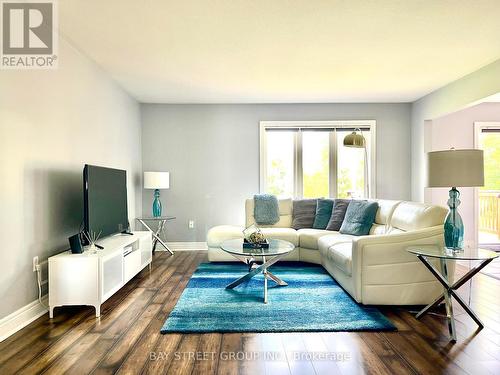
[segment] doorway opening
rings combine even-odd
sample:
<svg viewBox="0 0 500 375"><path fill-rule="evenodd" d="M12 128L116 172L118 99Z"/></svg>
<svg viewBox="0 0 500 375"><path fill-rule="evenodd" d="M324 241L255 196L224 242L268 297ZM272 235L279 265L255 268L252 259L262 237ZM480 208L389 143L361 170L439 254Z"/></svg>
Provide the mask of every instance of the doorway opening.
<svg viewBox="0 0 500 375"><path fill-rule="evenodd" d="M484 150L484 171L485 183L483 187L479 188L477 193L478 237L478 242L481 247L497 251L500 251L500 123L475 123L476 147Z"/></svg>

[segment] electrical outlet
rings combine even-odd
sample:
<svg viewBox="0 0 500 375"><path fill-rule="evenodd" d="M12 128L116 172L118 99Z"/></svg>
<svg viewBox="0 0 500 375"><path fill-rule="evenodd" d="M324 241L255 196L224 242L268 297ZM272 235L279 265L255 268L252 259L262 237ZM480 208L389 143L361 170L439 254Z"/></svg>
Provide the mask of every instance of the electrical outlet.
<svg viewBox="0 0 500 375"><path fill-rule="evenodd" d="M37 271L37 267L39 263L39 259L38 256L35 256L33 259L33 272L36 272Z"/></svg>
<svg viewBox="0 0 500 375"><path fill-rule="evenodd" d="M195 220L189 220L188 224L188 228L190 229L194 229L195 224L194 221Z"/></svg>

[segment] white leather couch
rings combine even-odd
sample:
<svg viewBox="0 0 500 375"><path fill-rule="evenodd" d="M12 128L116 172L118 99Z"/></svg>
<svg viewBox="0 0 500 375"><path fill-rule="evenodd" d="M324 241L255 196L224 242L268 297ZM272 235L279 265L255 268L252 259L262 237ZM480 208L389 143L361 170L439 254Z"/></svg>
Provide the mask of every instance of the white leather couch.
<svg viewBox="0 0 500 375"><path fill-rule="evenodd" d="M353 236L331 231L314 229L292 229L292 199L279 200L280 221L272 226L259 225L266 237L287 240L295 245L296 249L282 260L301 261L321 264L340 285L359 303L383 305L412 305L429 303L442 291L442 287L416 257L405 250L408 246L422 244L444 244L443 231L443 224L447 211L444 207L427 205L419 203L390 200L377 200L379 207L374 223L368 236ZM210 229L207 237L209 261L239 261L219 248L220 244L227 239L242 238L243 226L223 225ZM245 206L247 226L254 223L254 199L248 199ZM454 265L450 263L451 275L454 270Z"/></svg>

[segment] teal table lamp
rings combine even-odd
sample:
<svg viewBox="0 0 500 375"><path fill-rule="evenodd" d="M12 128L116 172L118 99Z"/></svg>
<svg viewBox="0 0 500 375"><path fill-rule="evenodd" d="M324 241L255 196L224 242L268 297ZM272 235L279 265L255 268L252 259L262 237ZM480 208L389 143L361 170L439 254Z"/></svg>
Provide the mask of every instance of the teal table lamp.
<svg viewBox="0 0 500 375"><path fill-rule="evenodd" d="M160 199L160 189L169 189L169 172L144 172L144 189L154 189L154 196L152 208L152 213L153 217L162 217L162 205Z"/></svg>
<svg viewBox="0 0 500 375"><path fill-rule="evenodd" d="M484 186L484 163L482 150L470 149L457 150L452 148L451 150L429 152L427 155L428 169L427 187L451 187L447 203L450 208L445 220L444 227L445 246L455 251L463 249L464 227L462 219L457 211L460 204L460 194L456 187L477 187Z"/></svg>

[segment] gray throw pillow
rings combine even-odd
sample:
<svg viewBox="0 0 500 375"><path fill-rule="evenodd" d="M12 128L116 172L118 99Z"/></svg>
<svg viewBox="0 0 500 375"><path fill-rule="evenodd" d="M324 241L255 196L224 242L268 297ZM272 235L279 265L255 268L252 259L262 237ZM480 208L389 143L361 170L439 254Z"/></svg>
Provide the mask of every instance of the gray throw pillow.
<svg viewBox="0 0 500 375"><path fill-rule="evenodd" d="M326 228L326 230L335 231L339 231L341 227L344 220L345 215L351 199L335 199L333 208L331 216Z"/></svg>
<svg viewBox="0 0 500 375"><path fill-rule="evenodd" d="M300 200L294 200L293 203L292 228L297 229L295 230L306 228L312 228L315 219L317 204L317 199L302 199Z"/></svg>
<svg viewBox="0 0 500 375"><path fill-rule="evenodd" d="M357 236L368 235L375 220L375 218L378 208L378 203L374 202L357 200L353 200L349 205L342 225L340 229L340 233L353 235Z"/></svg>

